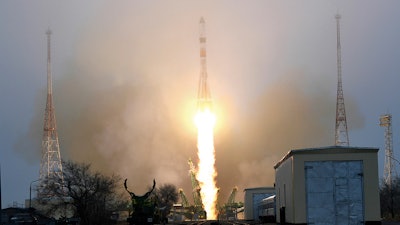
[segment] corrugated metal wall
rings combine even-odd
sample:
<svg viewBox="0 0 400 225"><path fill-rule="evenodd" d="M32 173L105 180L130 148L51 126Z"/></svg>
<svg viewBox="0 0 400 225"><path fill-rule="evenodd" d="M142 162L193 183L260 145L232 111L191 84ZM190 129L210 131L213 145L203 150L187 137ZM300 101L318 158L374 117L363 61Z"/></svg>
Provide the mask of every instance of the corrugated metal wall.
<svg viewBox="0 0 400 225"><path fill-rule="evenodd" d="M307 219L307 224L320 225L332 224L343 225L363 224L364 220L363 180L363 161L313 161L313 162L304 162L306 181Z"/></svg>

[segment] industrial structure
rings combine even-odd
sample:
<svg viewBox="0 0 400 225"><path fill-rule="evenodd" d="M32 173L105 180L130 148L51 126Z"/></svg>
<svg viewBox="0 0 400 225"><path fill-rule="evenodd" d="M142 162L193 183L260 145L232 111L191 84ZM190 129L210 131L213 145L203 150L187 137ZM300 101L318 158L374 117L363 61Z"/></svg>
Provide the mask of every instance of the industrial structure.
<svg viewBox="0 0 400 225"><path fill-rule="evenodd" d="M178 191L180 197L182 202L182 206L185 208L189 208L190 206L189 202L182 188L181 187Z"/></svg>
<svg viewBox="0 0 400 225"><path fill-rule="evenodd" d="M263 199L271 196L275 194L275 188L273 187L257 187L255 188L248 188L244 189L244 219L247 220L259 220L259 213L258 208L259 204L262 200Z"/></svg>
<svg viewBox="0 0 400 225"><path fill-rule="evenodd" d="M178 192L182 203L175 205L173 212L176 215L181 215L185 217L185 219L192 220L206 219L206 212L203 205L200 190L199 182L196 177L197 173L196 169L191 159L188 160L189 168L189 174L192 184L192 188L193 204L190 204L188 198L181 187ZM218 208L219 212L219 219L223 219L228 220L237 219L237 214L240 210L239 209L243 207L243 203L237 202L235 200L236 195L238 188L234 187L231 192L226 203L222 205Z"/></svg>
<svg viewBox="0 0 400 225"><path fill-rule="evenodd" d="M190 159L188 160L189 170L189 175L191 180L192 188L193 204L190 204L183 190L184 189L179 189L179 195L181 199L181 206L180 206L182 209L178 211L175 211L175 213L183 215L186 219L192 220L205 219L206 217L206 213L203 205L200 191L201 189L199 183L199 182L196 177L197 172L192 160Z"/></svg>
<svg viewBox="0 0 400 225"><path fill-rule="evenodd" d="M337 35L337 71L338 75L336 111L335 146L326 147L291 150L274 166L275 172L275 203L272 208L275 212L275 216L277 224L377 224L381 224L378 166L378 148L349 147L349 141L342 84L340 29L340 15L336 15ZM389 128L388 117L381 117L381 125Z"/></svg>
<svg viewBox="0 0 400 225"><path fill-rule="evenodd" d="M190 176L192 185L192 191L194 206L193 204L193 209L194 217L196 218L205 219L206 217L206 212L205 212L200 192L201 190L199 182L196 177L197 172L195 167L191 159L188 160L189 168L190 168L189 171Z"/></svg>
<svg viewBox="0 0 400 225"><path fill-rule="evenodd" d="M335 17L337 26L337 78L338 76L337 90L336 114L335 139L335 146L349 146L349 140L347 127L346 114L345 109L344 98L342 86L342 75L341 58L341 54L340 31L340 21L341 17L338 13Z"/></svg>
<svg viewBox="0 0 400 225"><path fill-rule="evenodd" d="M234 187L231 192L228 198L227 203L222 206L220 210L220 215L223 215L225 220L226 219L229 220L233 220L237 219L237 210L239 207L239 206L235 201L236 194L238 189L237 187Z"/></svg>
<svg viewBox="0 0 400 225"><path fill-rule="evenodd" d="M385 152L384 173L384 181L388 186L390 189L392 186L393 181L397 176L397 175L395 167L395 160L393 152L392 123L392 118L391 114L385 114L380 117L380 126L385 127Z"/></svg>
<svg viewBox="0 0 400 225"><path fill-rule="evenodd" d="M42 186L46 186L46 183L44 183L48 178L57 177L62 179L63 177L62 164L61 159L59 142L56 123L55 110L53 103L52 79L51 68L51 36L52 32L49 28L46 33L47 37L47 98L44 119L44 127L42 141L42 155L40 167L40 181ZM39 195L41 194L40 189L37 194Z"/></svg>
<svg viewBox="0 0 400 225"><path fill-rule="evenodd" d="M276 212L277 222L281 224L336 224L340 225L349 224L380 224L381 219L380 214L379 180L378 173L378 148L363 148L334 146L309 149L290 150L275 166Z"/></svg>
<svg viewBox="0 0 400 225"><path fill-rule="evenodd" d="M224 220L237 220L238 218L238 214L242 212L244 208L243 207L243 202L236 202L235 197L236 199L236 195L238 188L234 186L230 194L226 203L219 207L219 219Z"/></svg>
<svg viewBox="0 0 400 225"><path fill-rule="evenodd" d="M190 204L182 188L181 187L178 191L178 194L181 199L181 203L179 203L173 204L173 208L171 209L172 219L174 221L183 221L187 219L190 220L192 220L194 215L193 212L193 206L191 205Z"/></svg>

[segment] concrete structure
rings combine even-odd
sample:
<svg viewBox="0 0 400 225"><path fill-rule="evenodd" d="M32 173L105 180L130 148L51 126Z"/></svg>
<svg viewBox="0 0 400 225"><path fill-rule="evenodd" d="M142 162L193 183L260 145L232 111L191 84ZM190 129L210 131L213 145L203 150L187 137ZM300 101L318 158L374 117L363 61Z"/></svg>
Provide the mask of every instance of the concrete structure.
<svg viewBox="0 0 400 225"><path fill-rule="evenodd" d="M276 174L276 202L277 222L291 224L338 224L342 225L351 224L380 224L380 210L379 187L377 154L378 148L365 148L333 146L320 148L294 150L290 151L274 166Z"/></svg>
<svg viewBox="0 0 400 225"><path fill-rule="evenodd" d="M270 196L275 194L275 188L271 187L258 187L256 188L248 188L244 189L245 194L244 197L244 219L247 220L258 220L258 205L261 201L263 199Z"/></svg>

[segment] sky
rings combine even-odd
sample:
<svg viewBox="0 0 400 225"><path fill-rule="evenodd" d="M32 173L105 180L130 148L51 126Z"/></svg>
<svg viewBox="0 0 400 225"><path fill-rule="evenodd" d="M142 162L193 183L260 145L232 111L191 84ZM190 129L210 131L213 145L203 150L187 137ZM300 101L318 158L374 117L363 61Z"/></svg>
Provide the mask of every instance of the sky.
<svg viewBox="0 0 400 225"><path fill-rule="evenodd" d="M193 121L200 68L198 35L200 16L206 20L208 81L217 115L215 138L217 181L221 201L226 200L233 187L238 186L237 201L243 201L243 189L253 187L274 186L274 166L289 150L334 145L337 70L336 57L336 14L341 13L342 77L350 146L378 148L379 175L383 176L384 158L384 128L379 126L379 116L388 113L392 114L394 157L399 159L400 107L396 100L399 94L400 52L400 11L400 2L394 0L380 1L323 1L317 0L295 1L222 1L135 0L131 1L38 1L6 0L0 2L0 139L1 147L0 156L2 183L2 207L23 204L25 199L29 199L29 187L34 185L39 176L44 113L46 97L46 29L51 28L53 93L62 159L90 163L94 170L127 178L129 189L137 194L144 193L154 177L158 184L171 183L184 190L190 197L191 186L187 162L189 158L197 163L196 132Z"/></svg>

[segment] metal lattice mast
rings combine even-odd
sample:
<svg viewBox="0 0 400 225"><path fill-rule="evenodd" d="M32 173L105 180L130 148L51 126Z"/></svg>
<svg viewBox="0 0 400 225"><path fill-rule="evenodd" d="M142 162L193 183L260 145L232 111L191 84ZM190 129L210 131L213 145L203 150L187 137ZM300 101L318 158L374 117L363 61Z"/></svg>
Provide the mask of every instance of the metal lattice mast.
<svg viewBox="0 0 400 225"><path fill-rule="evenodd" d="M337 92L336 115L335 138L335 145L338 146L349 146L349 141L347 125L345 109L344 98L342 86L342 78L341 55L340 32L340 20L341 16L338 14L334 17L336 18L337 26L337 69L338 75Z"/></svg>
<svg viewBox="0 0 400 225"><path fill-rule="evenodd" d="M40 179L43 185L47 185L43 183L47 178L57 177L55 178L61 178L63 181L62 165L59 142L56 123L55 113L55 109L53 104L52 87L51 62L51 31L50 29L46 31L47 39L47 98L44 119L44 129L42 141L42 156L40 168Z"/></svg>
<svg viewBox="0 0 400 225"><path fill-rule="evenodd" d="M392 117L391 114L385 114L380 117L380 126L385 127L386 127L385 132L385 154L384 175L384 180L386 184L390 187L391 187L393 179L397 176L397 175L394 162L395 160L393 153L392 125L391 124Z"/></svg>

